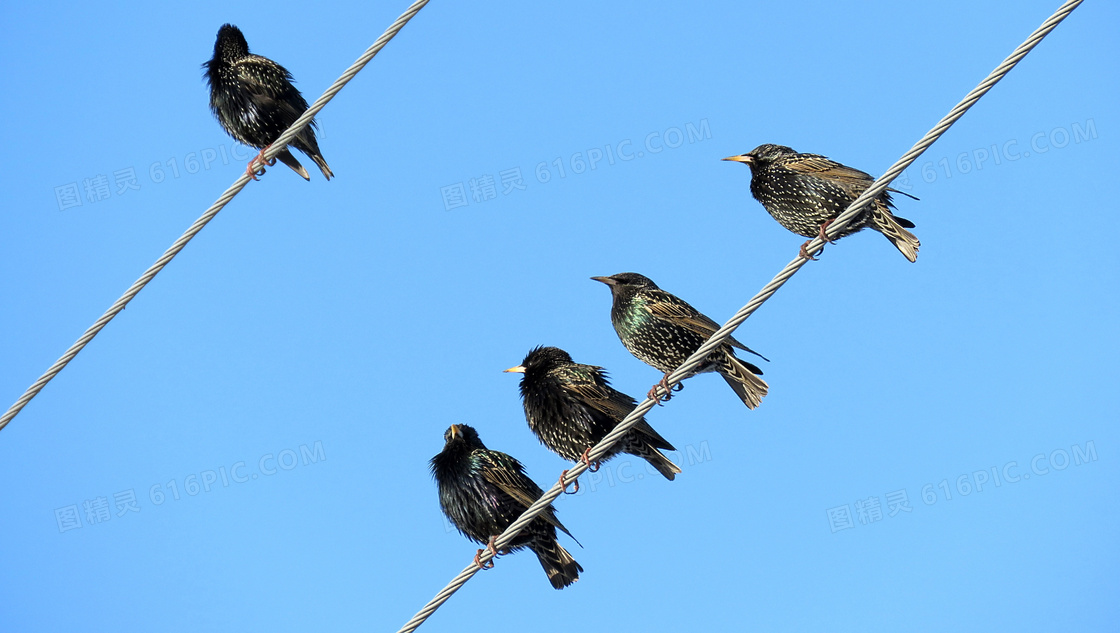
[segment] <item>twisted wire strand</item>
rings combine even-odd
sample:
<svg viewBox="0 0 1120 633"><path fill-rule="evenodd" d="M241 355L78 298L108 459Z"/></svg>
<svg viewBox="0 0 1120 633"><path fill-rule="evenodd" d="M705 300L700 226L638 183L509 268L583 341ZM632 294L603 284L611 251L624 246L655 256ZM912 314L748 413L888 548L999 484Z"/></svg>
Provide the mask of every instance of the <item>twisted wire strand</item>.
<svg viewBox="0 0 1120 633"><path fill-rule="evenodd" d="M846 209L829 227L825 234L834 238L868 203L882 192L898 174L911 164L972 106L997 83L1050 32L1084 0L1068 0L1037 29L905 154ZM689 375L710 353L723 344L733 331L766 301L809 260L798 257L788 264L704 344L667 378L670 388ZM413 632L480 569L473 561L457 575L400 629L398 633ZM533 504L495 540L495 549L500 550L509 543L534 519L564 491L559 480ZM600 458L655 405L656 401L647 397L589 452L589 458L592 463ZM587 469L588 465L581 461L571 468L562 483L568 485ZM823 250L824 242L817 236L806 249L810 255ZM492 560L493 555L487 548L478 559L482 563Z"/></svg>
<svg viewBox="0 0 1120 633"><path fill-rule="evenodd" d="M210 221L252 180L248 173L243 173L187 230L153 265L149 267L103 315L80 336L78 340L25 391L19 398L0 418L0 431L108 324L203 228ZM277 155L312 119L403 27L430 0L417 0L325 91L265 152L263 157L266 162Z"/></svg>

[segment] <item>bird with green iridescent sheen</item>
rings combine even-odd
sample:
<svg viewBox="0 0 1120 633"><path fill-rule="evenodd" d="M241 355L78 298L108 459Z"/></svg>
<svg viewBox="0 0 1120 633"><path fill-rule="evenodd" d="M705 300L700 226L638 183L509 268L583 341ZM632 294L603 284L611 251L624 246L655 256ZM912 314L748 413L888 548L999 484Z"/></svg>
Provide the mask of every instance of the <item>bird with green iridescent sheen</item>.
<svg viewBox="0 0 1120 633"><path fill-rule="evenodd" d="M653 281L638 273L620 273L611 276L591 278L608 285L612 294L611 322L622 343L634 356L664 373L662 380L651 388L648 398L659 399L658 388L663 389L665 400L669 397L668 376L680 366L719 329L720 325L681 299L660 289ZM713 351L689 376L709 372L718 372L749 409L757 408L768 391L768 384L759 377L762 373L759 367L735 357L734 347L767 359L730 336L724 343Z"/></svg>

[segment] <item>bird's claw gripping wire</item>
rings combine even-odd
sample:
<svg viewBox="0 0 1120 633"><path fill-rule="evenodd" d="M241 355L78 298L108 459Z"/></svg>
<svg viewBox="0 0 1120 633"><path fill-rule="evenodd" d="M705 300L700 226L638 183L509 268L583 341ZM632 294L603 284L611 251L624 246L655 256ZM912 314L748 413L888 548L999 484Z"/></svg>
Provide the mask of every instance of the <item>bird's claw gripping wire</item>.
<svg viewBox="0 0 1120 633"><path fill-rule="evenodd" d="M826 229L834 222L835 218L827 220L820 225L819 234L819 238L824 242L830 244L835 244L835 240L832 240L827 236Z"/></svg>
<svg viewBox="0 0 1120 633"><path fill-rule="evenodd" d="M277 160L274 158L266 162L263 158L264 153L268 150L270 146L267 146L262 149L258 155L249 162L246 169L246 173L254 180L259 180L258 175L264 175L266 166L273 166ZM254 165L259 165L255 169Z"/></svg>
<svg viewBox="0 0 1120 633"><path fill-rule="evenodd" d="M673 392L678 392L683 390L684 385L680 382L670 388L668 381L669 373L666 373L660 382L657 383L648 391L647 398L656 401L659 406L671 399ZM657 394L660 387L664 392L664 396Z"/></svg>
<svg viewBox="0 0 1120 633"><path fill-rule="evenodd" d="M826 244L835 244L835 240L830 239L827 235L826 230L833 222L835 218L827 220L820 225L818 237ZM800 248L799 257L813 261L817 261L819 259L810 255L807 250L808 245L813 241L810 239L803 243ZM823 244L821 249L823 252Z"/></svg>
<svg viewBox="0 0 1120 633"><path fill-rule="evenodd" d="M566 469L560 473L559 482L562 488L562 492L565 494L574 494L578 493L579 489L579 485L578 478L572 481L571 483L574 484L574 488L569 492L567 488L569 486L564 481L567 476L569 471Z"/></svg>
<svg viewBox="0 0 1120 633"><path fill-rule="evenodd" d="M482 570L490 569L494 567L494 559L499 555L495 545L496 536L491 536L486 548L478 549L474 558L475 564ZM480 558L482 554L486 549L489 549L493 555L491 559L485 563L481 562Z"/></svg>
<svg viewBox="0 0 1120 633"><path fill-rule="evenodd" d="M818 261L818 258L811 255L807 252L807 247L813 240L807 240L802 244L800 248L799 255L801 258L813 261ZM823 245L822 248L823 251Z"/></svg>
<svg viewBox="0 0 1120 633"><path fill-rule="evenodd" d="M591 461L589 455L593 447L588 446L578 461L582 462L587 465L588 472L597 472L601 466L601 461ZM579 485L578 478L572 481L574 488L569 492L567 488L569 484L565 484L565 479L570 471L567 469L560 474L559 481L562 488L562 492L566 494L576 494L579 490Z"/></svg>
<svg viewBox="0 0 1120 633"><path fill-rule="evenodd" d="M580 459L584 463L588 466L587 470L590 472L597 472L601 466L601 462L597 460L593 462L590 459L589 454L592 448L589 445L585 450Z"/></svg>

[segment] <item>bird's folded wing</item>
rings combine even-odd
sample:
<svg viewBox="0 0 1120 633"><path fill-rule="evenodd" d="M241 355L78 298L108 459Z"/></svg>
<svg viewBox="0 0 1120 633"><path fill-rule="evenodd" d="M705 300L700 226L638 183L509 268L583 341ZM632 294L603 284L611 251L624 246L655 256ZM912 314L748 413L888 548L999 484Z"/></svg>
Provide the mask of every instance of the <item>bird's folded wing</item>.
<svg viewBox="0 0 1120 633"><path fill-rule="evenodd" d="M265 64L259 63L249 63L260 58L251 57L235 64L238 78L244 89L243 93L256 105L266 110L280 109L277 114L281 116L283 127L289 127L307 108L306 100L290 85L291 75L286 70L270 61ZM289 90L295 94L288 94Z"/></svg>
<svg viewBox="0 0 1120 633"><path fill-rule="evenodd" d="M650 303L645 306L652 314L660 318L670 321L706 338L709 338L719 329L720 325L705 315L697 311L689 305L677 299L672 301L666 300ZM727 342L733 346L761 357L761 355L742 344L733 337L728 337Z"/></svg>
<svg viewBox="0 0 1120 633"><path fill-rule="evenodd" d="M581 373L573 372L566 372L561 386L577 400L617 421L625 417L636 406L636 402L627 395L617 391L601 381L597 381ZM590 370L599 370L596 366Z"/></svg>
<svg viewBox="0 0 1120 633"><path fill-rule="evenodd" d="M256 57L250 57L234 63L233 67L237 72L238 80L251 92L258 95L267 96L275 99L281 96L285 82L291 80L291 76L272 61Z"/></svg>
<svg viewBox="0 0 1120 633"><path fill-rule="evenodd" d="M870 175L860 170L851 168L821 156L807 155L796 161L792 161L783 165L784 168L792 171L805 173L841 183L847 183L853 185L861 185L865 188L875 180Z"/></svg>
<svg viewBox="0 0 1120 633"><path fill-rule="evenodd" d="M484 478L503 492L512 500L524 508L527 508L537 501L543 492L521 469L519 463L515 466L491 464L484 468L482 472ZM567 529L555 518L551 510L539 514L540 518L567 533Z"/></svg>

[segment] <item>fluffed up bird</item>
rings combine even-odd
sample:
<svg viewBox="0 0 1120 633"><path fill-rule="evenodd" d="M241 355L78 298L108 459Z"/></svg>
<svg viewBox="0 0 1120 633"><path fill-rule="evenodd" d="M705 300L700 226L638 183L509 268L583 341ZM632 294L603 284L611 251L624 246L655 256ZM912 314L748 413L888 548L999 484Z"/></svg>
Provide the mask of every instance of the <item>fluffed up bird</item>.
<svg viewBox="0 0 1120 633"><path fill-rule="evenodd" d="M225 23L218 32L212 59L203 65L210 88L210 109L226 132L241 143L264 151L308 109L308 104L292 83L292 76L285 68L270 59L250 53L244 36L236 26ZM315 134L316 123L312 121L288 144L312 158L327 179L334 176L320 152ZM309 174L286 147L276 157L305 179L310 180ZM257 171L253 166L262 164L259 154L246 169L255 179Z"/></svg>
<svg viewBox="0 0 1120 633"><path fill-rule="evenodd" d="M610 276L590 278L608 285L612 294L611 322L622 343L636 357L666 374L650 391L647 397L656 399L658 386L664 390L666 400L669 396L667 377L704 344L721 326L679 298L660 289L653 281L638 273L621 273ZM763 374L759 367L735 357L733 346L766 359L730 336L726 342L709 355L705 361L688 376L714 371L719 372L748 408L755 409L769 390L767 383L757 376Z"/></svg>
<svg viewBox="0 0 1120 633"><path fill-rule="evenodd" d="M875 181L869 174L843 165L820 155L799 153L786 146L764 144L747 153L722 159L748 164L752 173L750 192L780 224L792 232L810 238L801 248L801 257L811 258L805 249L812 237L828 241L824 230ZM915 227L911 221L892 215L893 203L889 192L906 194L893 189L886 189L846 226L837 239L870 227L885 235L909 261L916 262L920 242L917 237L906 229Z"/></svg>
<svg viewBox="0 0 1120 633"><path fill-rule="evenodd" d="M567 352L555 347L536 347L529 352L520 365L504 371L523 374L520 387L527 422L531 430L546 447L571 461L588 460L588 452L623 420L637 405L633 398L612 388L602 367L575 363ZM642 419L624 435L599 461L604 461L620 453L635 455L645 460L667 479L672 480L682 471L659 451L676 449Z"/></svg>
<svg viewBox="0 0 1120 633"><path fill-rule="evenodd" d="M444 434L445 445L441 452L430 460L431 471L438 485L440 505L443 512L464 536L487 546L496 555L494 540L544 493L525 473L521 463L507 454L487 449L472 426L461 424L450 426ZM577 581L583 569L557 541L556 528L571 536L570 532L556 519L554 509L551 505L523 530L503 550L503 554L528 547L536 554L553 587L561 589ZM481 566L478 558L484 550L480 549L474 560Z"/></svg>

